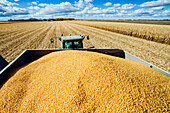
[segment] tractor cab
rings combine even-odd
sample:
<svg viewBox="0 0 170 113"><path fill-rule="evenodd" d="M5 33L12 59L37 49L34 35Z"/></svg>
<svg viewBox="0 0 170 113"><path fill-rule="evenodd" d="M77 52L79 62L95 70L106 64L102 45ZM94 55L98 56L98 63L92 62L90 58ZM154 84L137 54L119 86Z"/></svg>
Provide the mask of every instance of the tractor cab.
<svg viewBox="0 0 170 113"><path fill-rule="evenodd" d="M85 36L76 35L74 36L62 36L60 39L61 42L62 40L62 48L68 48L66 49L71 48L83 48L83 38L84 40Z"/></svg>

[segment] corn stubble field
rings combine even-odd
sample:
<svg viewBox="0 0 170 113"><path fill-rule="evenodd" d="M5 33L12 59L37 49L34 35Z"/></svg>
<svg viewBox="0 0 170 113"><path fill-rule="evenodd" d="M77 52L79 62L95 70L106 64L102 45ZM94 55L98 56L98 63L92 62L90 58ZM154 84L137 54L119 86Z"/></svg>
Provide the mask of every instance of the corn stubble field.
<svg viewBox="0 0 170 113"><path fill-rule="evenodd" d="M163 69L170 72L170 67L169 63L170 59L170 45L168 44L158 43L153 41L149 41L138 37L138 38L131 36L121 34L113 32L115 30L121 32L125 31L134 34L139 34L145 37L157 37L157 38L161 37L165 38L166 43L169 43L170 37L170 25L158 25L129 23L111 22L100 22L78 21L60 21L56 22L28 22L5 24L0 24L0 53L9 63L13 60L22 52L26 49L44 49L57 48L61 48L61 43L58 39L54 37L60 37L61 34L68 35L70 34L75 35L89 35L91 40L84 40L84 47L87 48L93 46L96 48L117 48L122 49L126 51ZM50 39L55 38L54 43L51 44ZM109 29L113 29L112 31Z"/></svg>

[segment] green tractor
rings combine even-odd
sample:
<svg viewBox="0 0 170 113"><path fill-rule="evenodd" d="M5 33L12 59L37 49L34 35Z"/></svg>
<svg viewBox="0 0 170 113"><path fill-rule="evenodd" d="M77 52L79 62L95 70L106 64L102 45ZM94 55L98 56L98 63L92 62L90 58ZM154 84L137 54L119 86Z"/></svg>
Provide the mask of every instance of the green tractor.
<svg viewBox="0 0 170 113"><path fill-rule="evenodd" d="M65 49L74 48L83 48L83 40L85 39L85 36L77 35L71 36L71 34L68 35L70 36L63 36L63 35L62 33L61 37L56 37L55 40L52 38L50 39L51 43L55 43L56 40L57 42L58 38L62 43L61 42L62 46L61 48ZM90 39L89 36L86 37L88 41ZM95 46L91 47L89 48L95 48L93 47Z"/></svg>
<svg viewBox="0 0 170 113"><path fill-rule="evenodd" d="M83 48L83 41L85 38L85 36L77 35L73 36L69 35L71 36L63 36L60 38L59 39L62 43L62 48L67 48L65 49L72 48ZM87 36L87 40L89 40L89 36Z"/></svg>

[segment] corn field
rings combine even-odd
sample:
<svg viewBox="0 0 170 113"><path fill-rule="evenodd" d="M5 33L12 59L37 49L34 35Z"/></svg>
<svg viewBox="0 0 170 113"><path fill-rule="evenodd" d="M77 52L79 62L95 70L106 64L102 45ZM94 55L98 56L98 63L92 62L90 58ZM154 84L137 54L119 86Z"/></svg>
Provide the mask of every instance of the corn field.
<svg viewBox="0 0 170 113"><path fill-rule="evenodd" d="M170 26L168 25L158 25L144 24L128 23L112 22L97 22L81 21L75 21L71 23L73 23L88 26L102 29L118 33L126 35L140 38L148 40L157 42L166 44L170 44Z"/></svg>

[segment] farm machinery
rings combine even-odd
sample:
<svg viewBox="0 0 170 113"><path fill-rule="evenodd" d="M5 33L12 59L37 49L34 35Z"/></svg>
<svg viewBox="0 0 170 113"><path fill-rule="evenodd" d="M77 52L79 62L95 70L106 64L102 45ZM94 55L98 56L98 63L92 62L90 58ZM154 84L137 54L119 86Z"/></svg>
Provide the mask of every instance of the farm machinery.
<svg viewBox="0 0 170 113"><path fill-rule="evenodd" d="M76 35L74 36L63 36L60 38L59 39L61 42L62 40L62 48L68 48L66 49L71 48L83 48L83 41L85 38L85 36ZM89 36L87 36L87 40L89 40Z"/></svg>
<svg viewBox="0 0 170 113"><path fill-rule="evenodd" d="M62 33L61 38L60 37L58 38L62 43L62 48L68 48L66 49L73 48L83 48L83 41L85 38L85 36L78 35L72 36L71 37L71 33L69 36L63 36L63 35ZM51 43L54 43L54 39L52 38L50 39ZM87 40L89 40L89 36L87 36Z"/></svg>
<svg viewBox="0 0 170 113"><path fill-rule="evenodd" d="M61 41L62 45L62 48L52 49L33 49L25 50L15 59L10 63L8 63L0 54L0 85L1 85L7 81L10 77L10 73L17 68L21 67L38 59L43 56L48 54L52 52L58 51L73 50L85 51L96 52L105 54L122 58L127 59L144 64L145 65L157 70L162 73L169 77L170 77L170 73L155 66L133 55L123 50L119 49L100 49L91 47L89 48L83 48L83 41L85 38L85 36L78 35L72 36L63 36L62 34L61 38L57 38ZM91 39L89 37L89 36L86 36L87 40ZM54 39L51 39L51 43L54 43Z"/></svg>

